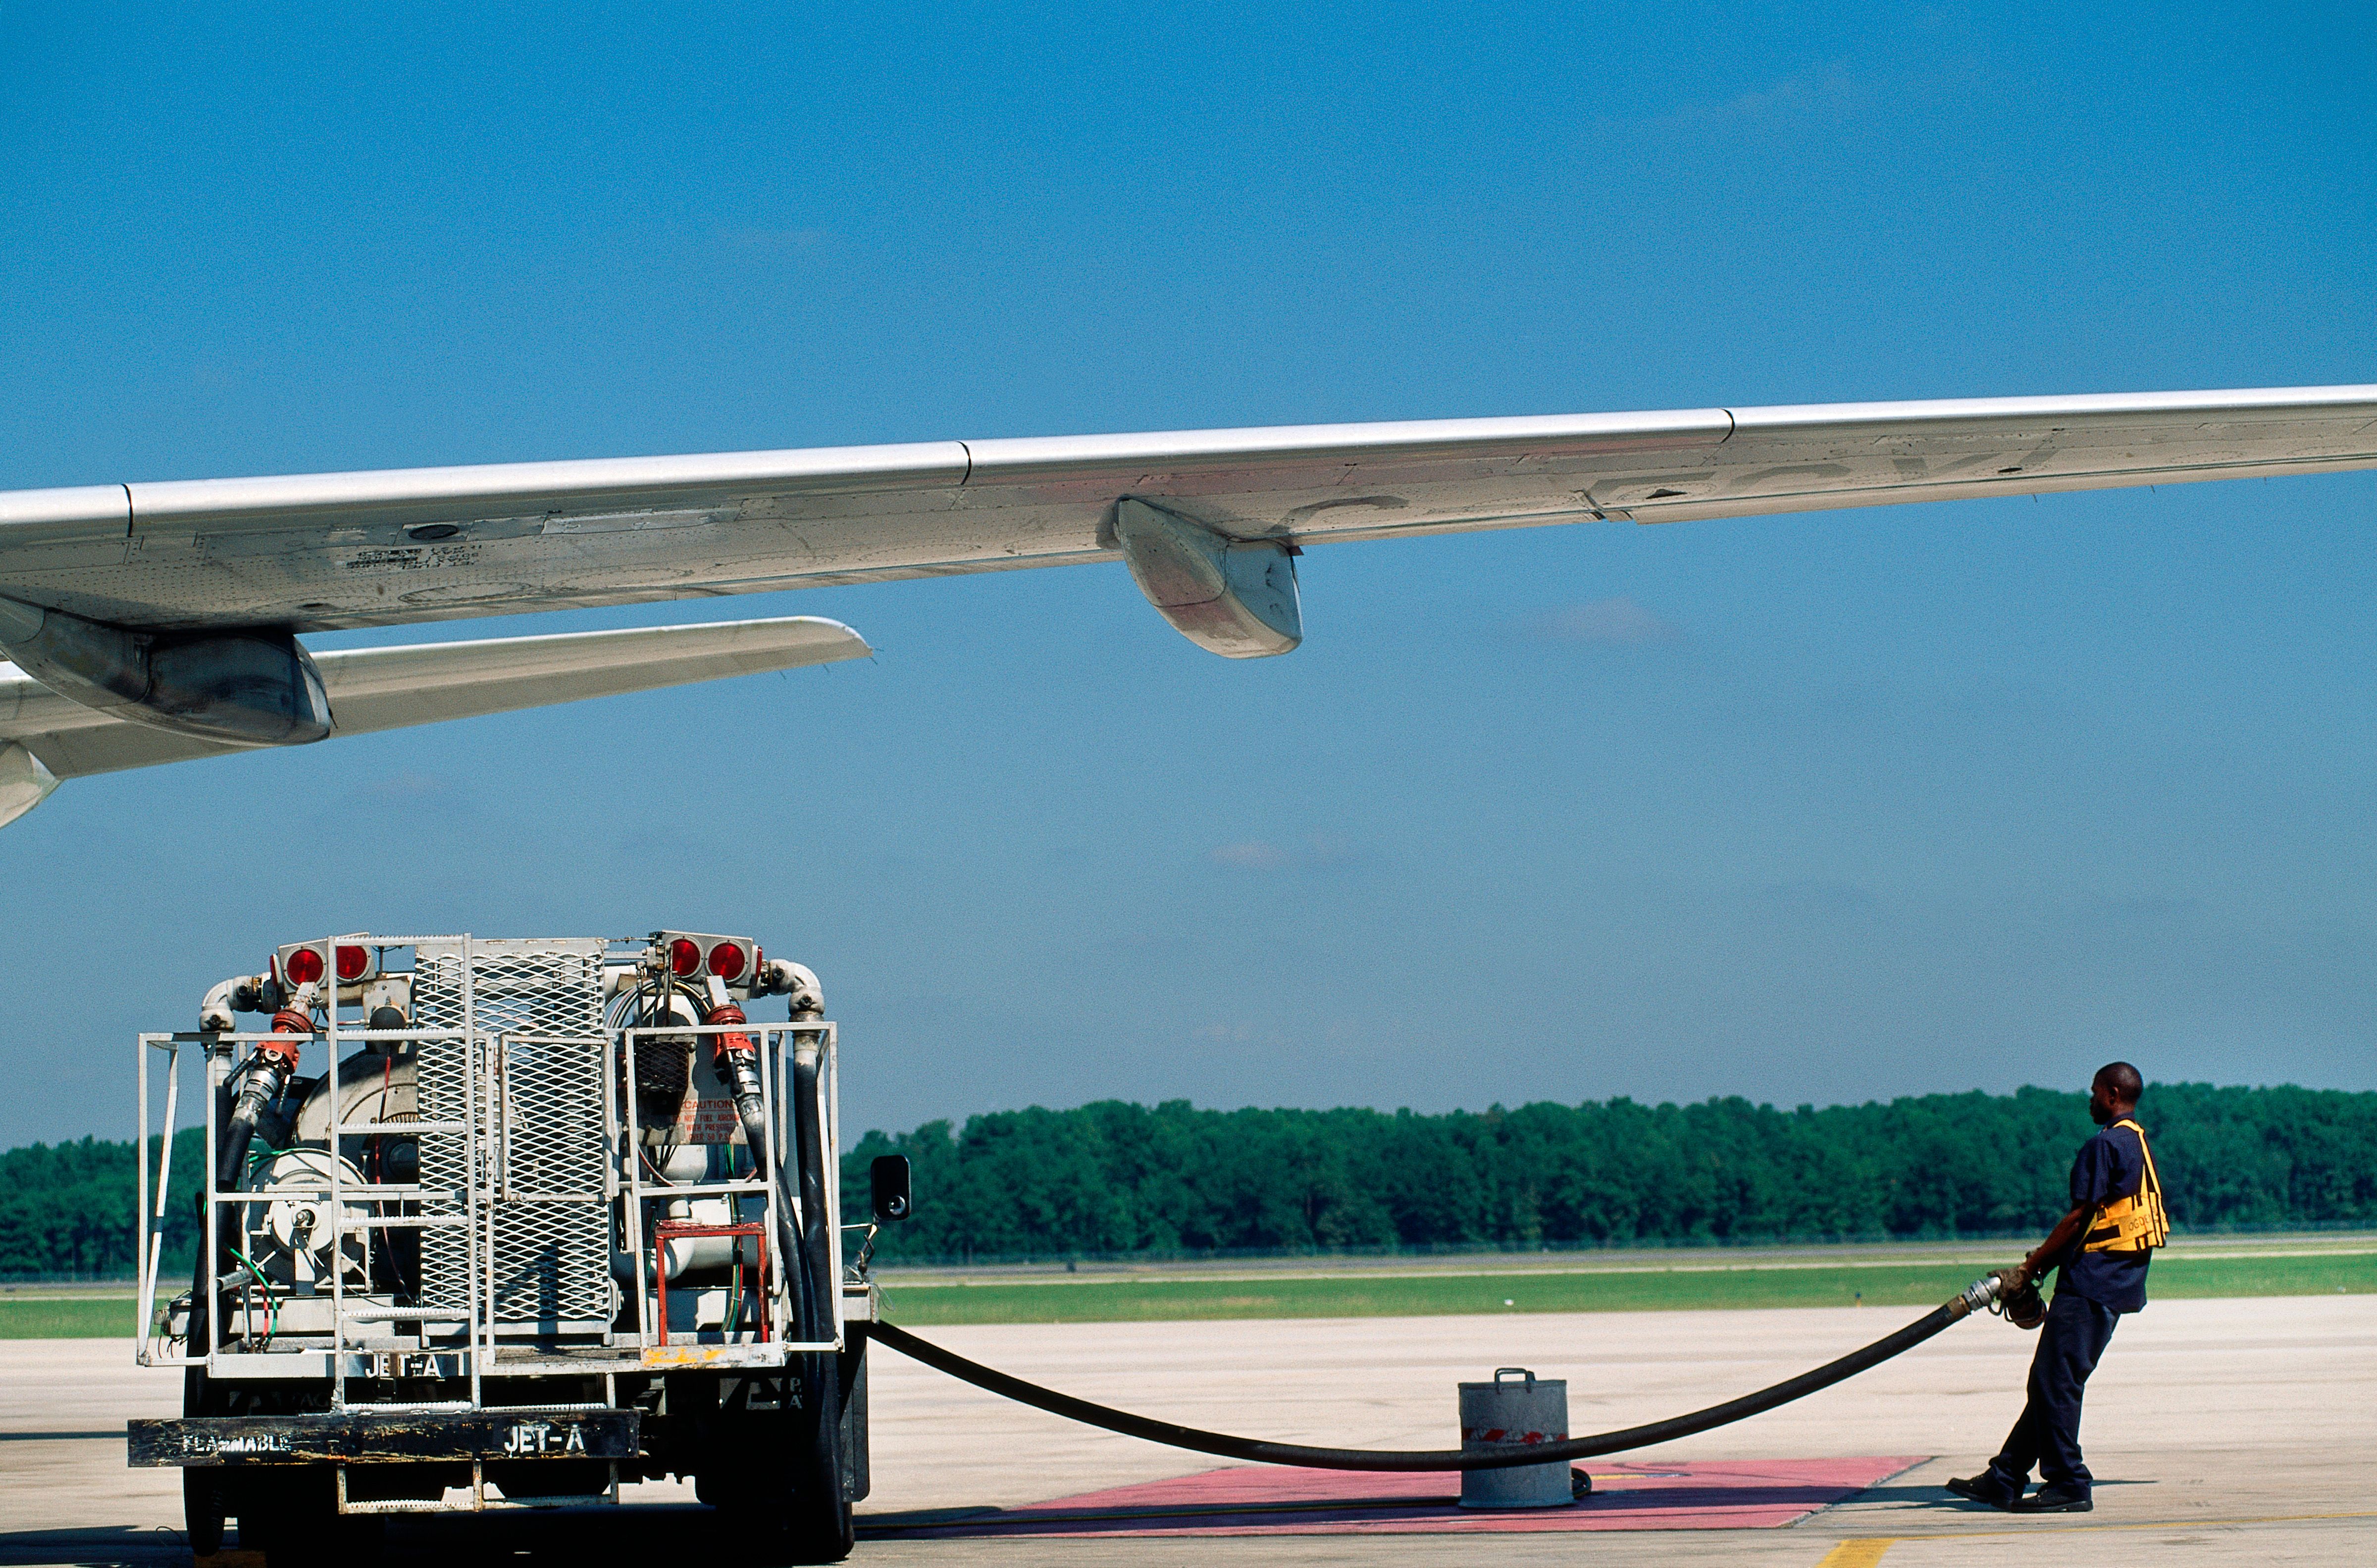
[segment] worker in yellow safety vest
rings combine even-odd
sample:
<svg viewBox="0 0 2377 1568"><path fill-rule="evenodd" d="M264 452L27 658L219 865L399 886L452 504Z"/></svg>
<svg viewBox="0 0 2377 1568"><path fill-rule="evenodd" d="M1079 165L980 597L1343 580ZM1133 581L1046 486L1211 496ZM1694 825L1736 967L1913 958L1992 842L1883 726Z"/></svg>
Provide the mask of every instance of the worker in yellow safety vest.
<svg viewBox="0 0 2377 1568"><path fill-rule="evenodd" d="M2084 1390L2121 1315L2142 1310L2151 1251L2165 1244L2168 1230L2163 1194L2143 1131L2133 1115L2144 1084L2135 1066L2118 1061L2098 1070L2092 1083L2089 1111L2101 1130L2082 1146L2069 1179L2072 1206L2039 1247L2001 1277L2009 1295L2051 1268L2060 1270L2029 1374L2026 1408L1986 1472L1948 1482L1950 1491L1977 1503L2019 1513L2088 1512L2094 1481L2077 1441ZM2040 1470L2042 1485L2025 1497L2033 1466Z"/></svg>

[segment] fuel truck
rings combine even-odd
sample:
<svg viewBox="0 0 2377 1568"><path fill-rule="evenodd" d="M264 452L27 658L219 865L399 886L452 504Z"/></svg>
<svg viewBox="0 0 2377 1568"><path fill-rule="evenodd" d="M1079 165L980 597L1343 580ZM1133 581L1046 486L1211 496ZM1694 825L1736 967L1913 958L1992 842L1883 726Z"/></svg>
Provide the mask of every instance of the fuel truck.
<svg viewBox="0 0 2377 1568"><path fill-rule="evenodd" d="M139 1364L182 1371L183 1415L129 1424L129 1462L181 1468L191 1548L202 1556L221 1549L227 1522L271 1563L369 1560L391 1514L617 1503L623 1482L689 1477L729 1562L838 1562L852 1547L852 1504L868 1491L865 1348L878 1297L866 1274L876 1222L908 1213L905 1161L878 1161L865 1241L846 1261L839 1186L836 1036L815 974L738 935L661 930L645 940L347 935L280 946L261 972L223 980L205 995L197 1030L138 1036L142 1121ZM186 1079L204 1105L204 1186L173 1191L170 1148ZM198 1222L194 1275L161 1279L168 1218ZM767 999L783 999L782 1022L757 1018Z"/></svg>

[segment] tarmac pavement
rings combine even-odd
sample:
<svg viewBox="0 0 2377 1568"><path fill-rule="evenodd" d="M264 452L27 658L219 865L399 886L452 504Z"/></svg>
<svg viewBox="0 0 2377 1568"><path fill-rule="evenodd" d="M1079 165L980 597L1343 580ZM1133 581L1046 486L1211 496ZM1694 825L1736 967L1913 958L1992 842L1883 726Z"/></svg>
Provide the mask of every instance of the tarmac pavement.
<svg viewBox="0 0 2377 1568"><path fill-rule="evenodd" d="M1830 1568L1953 1568L2049 1550L2092 1564L2377 1562L2377 1298L2340 1296L2165 1302L2124 1322L2092 1384L2083 1438L2099 1483L2093 1515L2019 1517L1976 1508L1944 1491L1945 1479L1979 1468L2018 1413L2032 1337L1991 1318L1963 1324L1885 1366L1785 1408L1679 1443L1587 1465L1605 1477L1754 1470L1884 1477L1838 1501L1780 1509L1790 1521L1752 1528L1695 1526L1745 1515L1660 1510L1659 1527L1522 1528L1453 1537L1477 1516L1404 1513L1384 1535L1362 1523L1381 1515L1321 1509L1202 1516L1156 1509L1067 1527L1119 1533L1012 1536L991 1511L1213 1472L1216 1461L1085 1429L973 1390L878 1347L870 1358L874 1492L862 1507L858 1563L1381 1563L1492 1557L1497 1562L1702 1561ZM1824 1361L1919 1314L1868 1309L964 1327L926 1335L977 1360L1088 1397L1196 1425L1299 1442L1387 1447L1450 1447L1457 1442L1454 1384L1513 1364L1569 1381L1571 1431L1615 1429L1705 1406ZM184 1562L176 1473L125 1467L122 1421L177 1408L178 1378L135 1368L122 1341L0 1341L0 1563ZM680 1552L701 1524L687 1487L657 1482L627 1489L629 1510L398 1521L389 1562L620 1561ZM1288 1485L1295 1478L1269 1471L1126 1494L1152 1499ZM1165 1535L1186 1526L1242 1533Z"/></svg>

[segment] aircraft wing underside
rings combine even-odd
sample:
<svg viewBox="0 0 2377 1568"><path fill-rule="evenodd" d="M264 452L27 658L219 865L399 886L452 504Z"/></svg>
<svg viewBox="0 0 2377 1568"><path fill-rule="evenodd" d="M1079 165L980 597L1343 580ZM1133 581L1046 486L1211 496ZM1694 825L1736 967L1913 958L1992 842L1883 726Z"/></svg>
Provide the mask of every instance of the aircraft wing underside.
<svg viewBox="0 0 2377 1568"><path fill-rule="evenodd" d="M2304 389L1828 406L1014 439L118 485L0 493L0 597L127 628L335 630L561 607L607 605L1118 558L1117 502L1134 496L1224 539L1296 545L1601 519L1662 522L2377 466L2377 386Z"/></svg>
<svg viewBox="0 0 2377 1568"><path fill-rule="evenodd" d="M1661 522L2377 467L2377 386L2244 391L1842 405L1012 439L125 484L0 493L0 823L35 804L59 778L854 656L866 648L847 628L806 618L316 655L296 640L310 632L1097 561L1121 561L1158 612L1200 647L1235 658L1284 654L1302 638L1295 557L1313 544L1585 521Z"/></svg>

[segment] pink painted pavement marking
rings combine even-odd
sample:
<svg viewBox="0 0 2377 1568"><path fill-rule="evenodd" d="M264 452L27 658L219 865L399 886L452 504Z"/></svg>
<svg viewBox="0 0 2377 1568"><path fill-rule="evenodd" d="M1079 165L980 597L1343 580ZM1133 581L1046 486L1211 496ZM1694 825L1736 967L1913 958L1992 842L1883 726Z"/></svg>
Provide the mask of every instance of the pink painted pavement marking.
<svg viewBox="0 0 2377 1568"><path fill-rule="evenodd" d="M860 1522L864 1535L882 1537L1068 1536L1104 1537L1312 1534L1474 1533L1773 1528L1792 1523L1923 1462L1926 1456L1864 1457L1626 1464L1591 1462L1595 1493L1572 1507L1517 1511L1463 1510L1458 1507L1459 1476L1455 1472L1376 1473L1270 1467L1228 1467L1177 1479L1075 1494L1021 1507L937 1521L890 1515Z"/></svg>

